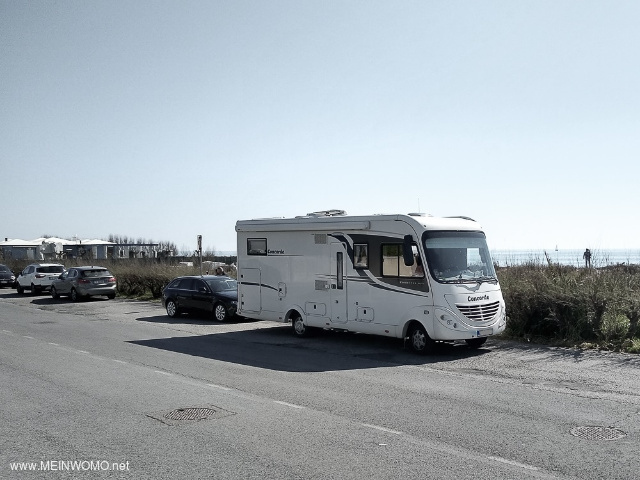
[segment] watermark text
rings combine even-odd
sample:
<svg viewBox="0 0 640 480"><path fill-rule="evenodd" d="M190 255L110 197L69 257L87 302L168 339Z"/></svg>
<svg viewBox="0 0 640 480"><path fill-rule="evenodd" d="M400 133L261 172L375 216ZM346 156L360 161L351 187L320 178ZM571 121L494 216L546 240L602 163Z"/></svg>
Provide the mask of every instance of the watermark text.
<svg viewBox="0 0 640 480"><path fill-rule="evenodd" d="M85 471L94 471L98 472L109 471L130 471L129 461L123 462L112 462L105 460L64 460L56 459L37 462L10 462L10 471L43 471L47 472L66 471L76 472Z"/></svg>

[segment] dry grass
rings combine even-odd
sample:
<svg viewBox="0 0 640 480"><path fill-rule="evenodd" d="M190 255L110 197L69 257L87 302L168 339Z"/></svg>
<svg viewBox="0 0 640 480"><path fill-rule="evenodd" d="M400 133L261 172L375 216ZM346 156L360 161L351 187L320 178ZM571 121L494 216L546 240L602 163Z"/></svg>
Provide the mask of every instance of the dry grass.
<svg viewBox="0 0 640 480"><path fill-rule="evenodd" d="M543 343L572 346L589 345L612 350L636 351L640 342L638 327L640 307L640 265L622 265L587 269L532 262L528 264L499 269L498 273L507 307L508 318L506 335L512 338L531 340Z"/></svg>

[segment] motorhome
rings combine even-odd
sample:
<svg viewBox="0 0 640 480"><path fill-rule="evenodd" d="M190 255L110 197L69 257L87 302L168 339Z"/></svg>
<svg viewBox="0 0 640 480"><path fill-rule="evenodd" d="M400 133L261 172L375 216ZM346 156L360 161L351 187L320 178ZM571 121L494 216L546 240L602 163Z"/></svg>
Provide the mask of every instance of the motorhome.
<svg viewBox="0 0 640 480"><path fill-rule="evenodd" d="M462 341L474 349L483 345L488 337L501 333L506 325L505 305L483 230L477 222L467 217L434 217L423 214L407 214L351 216L340 210L329 210L292 218L241 220L236 223L237 234L239 314L249 318L290 323L295 335L303 337L315 328L332 329L402 338L416 353L429 353L437 341Z"/></svg>

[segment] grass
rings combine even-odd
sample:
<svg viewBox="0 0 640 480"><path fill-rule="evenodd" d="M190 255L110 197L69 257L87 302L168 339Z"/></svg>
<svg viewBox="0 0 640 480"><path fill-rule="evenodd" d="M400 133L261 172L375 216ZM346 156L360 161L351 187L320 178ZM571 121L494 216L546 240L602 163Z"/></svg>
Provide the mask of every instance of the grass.
<svg viewBox="0 0 640 480"><path fill-rule="evenodd" d="M200 275L200 266L195 266L191 267L179 265L173 266L167 264L147 261L124 262L117 262L110 263L104 263L116 277L118 284L118 294L125 297L133 298L143 300L156 300L161 298L163 288L175 277L186 275ZM235 278L235 272L229 270L226 274Z"/></svg>
<svg viewBox="0 0 640 480"><path fill-rule="evenodd" d="M548 344L584 348L593 348L638 353L640 349L638 323L640 312L640 265L621 265L587 269L535 262L528 264L497 269L507 308L508 319L505 337Z"/></svg>

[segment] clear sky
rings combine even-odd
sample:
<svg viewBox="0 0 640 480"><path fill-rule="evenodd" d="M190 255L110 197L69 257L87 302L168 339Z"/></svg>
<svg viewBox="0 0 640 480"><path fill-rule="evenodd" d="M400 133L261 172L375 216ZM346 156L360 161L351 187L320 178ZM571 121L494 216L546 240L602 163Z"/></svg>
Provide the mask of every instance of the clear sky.
<svg viewBox="0 0 640 480"><path fill-rule="evenodd" d="M46 234L64 237L105 238L111 234L175 243L180 249L193 250L199 233L207 250L235 250L235 220L251 218L301 215L334 207L352 214L426 212L436 216L465 215L477 219L485 227L491 249L616 248L640 249L640 1L517 0L362 1L348 0L66 1L0 0L0 237L30 239Z"/></svg>

